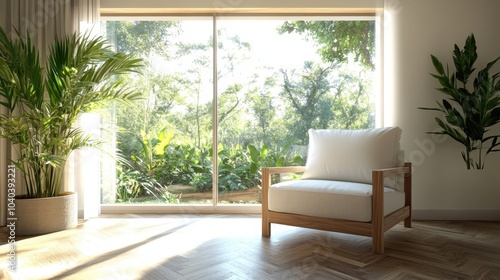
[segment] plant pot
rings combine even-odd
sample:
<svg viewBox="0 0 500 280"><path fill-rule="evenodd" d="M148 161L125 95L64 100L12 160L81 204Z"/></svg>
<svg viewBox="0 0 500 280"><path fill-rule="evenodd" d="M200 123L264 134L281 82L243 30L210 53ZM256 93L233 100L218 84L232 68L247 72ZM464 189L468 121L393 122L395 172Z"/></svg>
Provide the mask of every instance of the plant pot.
<svg viewBox="0 0 500 280"><path fill-rule="evenodd" d="M67 229L76 227L78 222L78 211L77 207L78 203L78 197L76 192L67 192L55 197L28 199L24 198L17 198L15 201L15 213L17 218L15 228L16 235L38 235Z"/></svg>

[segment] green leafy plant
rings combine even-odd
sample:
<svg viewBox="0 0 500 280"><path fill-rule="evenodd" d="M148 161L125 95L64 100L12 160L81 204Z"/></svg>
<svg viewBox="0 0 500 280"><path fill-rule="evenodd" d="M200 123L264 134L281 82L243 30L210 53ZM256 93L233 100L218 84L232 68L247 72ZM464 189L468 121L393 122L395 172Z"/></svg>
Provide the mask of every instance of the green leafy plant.
<svg viewBox="0 0 500 280"><path fill-rule="evenodd" d="M453 53L453 62L456 69L454 73L450 73L449 69L444 67L437 57L431 55L432 62L437 73L431 75L438 80L441 86L438 90L449 97L437 102L438 108L419 108L426 110L434 110L444 113L444 118L434 118L442 131L436 132L428 132L434 134L442 134L447 135L464 146L465 150L461 154L468 168L484 169L485 159L489 153L498 151L499 144L498 139L500 135L487 135L491 128L500 121L500 97L498 93L500 89L499 72L489 73L500 57L490 62L481 70L477 74L471 86L468 84L475 69L474 64L478 58L475 38L472 33L466 40L464 48L460 49L455 43ZM477 153L474 158L473 152Z"/></svg>
<svg viewBox="0 0 500 280"><path fill-rule="evenodd" d="M0 137L9 140L18 156L11 161L21 172L24 179L28 198L57 197L61 191L65 162L72 151L86 146L96 146L97 142L81 130L74 127L74 123L81 114L97 107L105 102L114 101L130 102L139 98L140 94L123 83L122 74L139 73L142 67L142 60L125 53L114 53L103 37L92 37L87 34L82 35L74 34L54 41L45 62L41 62L39 53L33 44L28 33L25 40L20 34L12 39L4 30L0 28L0 105L6 108L6 113L0 114Z"/></svg>
<svg viewBox="0 0 500 280"><path fill-rule="evenodd" d="M134 199L139 195L152 195L158 200L163 200L170 203L175 197L167 190L166 183L159 182L159 179L166 179L161 177L165 165L165 161L163 157L167 148L170 144L174 136L173 131L168 132L164 127L156 137L152 137L144 131L141 131L141 137L133 137L138 145L138 149L130 157L125 159L118 168L118 175L117 196L119 201L123 201L122 197Z"/></svg>
<svg viewBox="0 0 500 280"><path fill-rule="evenodd" d="M141 185L138 179L139 175L138 172L129 170L123 170L119 167L117 174L117 187L116 191L118 202L127 202L132 200L136 198L140 195L142 190Z"/></svg>
<svg viewBox="0 0 500 280"><path fill-rule="evenodd" d="M239 145L228 149L222 149L219 153L220 162L219 167L219 189L224 190L234 190L247 189L250 187L261 185L261 168L265 166L301 165L304 161L299 152L292 149L290 142L283 147L277 147L276 150L270 150L268 146L264 144L259 148L252 144L248 144L246 150Z"/></svg>
<svg viewBox="0 0 500 280"><path fill-rule="evenodd" d="M161 181L169 181L173 184L182 184L195 186L199 191L207 191L211 190L212 180L212 165L211 158L212 149L201 148L193 147L188 144L171 144L168 148L162 158L164 163L160 172L159 175Z"/></svg>
<svg viewBox="0 0 500 280"><path fill-rule="evenodd" d="M169 203L176 201L177 197L169 191L167 187L158 182L155 177L146 173L136 170L119 167L117 170L117 185L116 194L119 202L133 202L139 197L154 197L154 200Z"/></svg>
<svg viewBox="0 0 500 280"><path fill-rule="evenodd" d="M156 137L151 137L143 131L139 137L135 131L129 131L123 139L134 139L126 144L131 147L118 168L118 178L117 195L119 202L125 202L139 200L145 196L154 195L157 199L162 198L168 202L176 201L180 198L169 192L169 185L188 185L194 187L197 192L207 192L212 190L212 157L213 149L208 145L200 147L177 143L173 140L174 136L172 132L167 133L163 128ZM268 166L301 165L304 161L300 154L304 152L299 148L293 146L289 143L272 151L265 143L258 146L249 143L246 147L240 145L225 146L220 142L218 154L219 160L218 176L220 193L243 190L260 185L261 167Z"/></svg>
<svg viewBox="0 0 500 280"><path fill-rule="evenodd" d="M240 145L224 147L222 144L219 144L219 150L218 154L219 160L219 190L223 192L228 191L243 190L255 185L256 176L252 171L251 157L249 154L248 150L244 150Z"/></svg>
<svg viewBox="0 0 500 280"><path fill-rule="evenodd" d="M302 146L298 146L294 147L290 141L283 146L277 146L272 150L266 145L262 145L261 150L261 156L262 162L260 167L272 167L295 166L299 166L305 164L305 159L300 155L307 152L301 149Z"/></svg>

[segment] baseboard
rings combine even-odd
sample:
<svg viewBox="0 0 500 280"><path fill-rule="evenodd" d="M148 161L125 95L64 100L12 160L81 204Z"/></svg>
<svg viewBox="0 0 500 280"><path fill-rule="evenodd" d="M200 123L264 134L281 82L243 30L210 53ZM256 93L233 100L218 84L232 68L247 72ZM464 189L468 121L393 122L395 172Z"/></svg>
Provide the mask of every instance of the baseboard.
<svg viewBox="0 0 500 280"><path fill-rule="evenodd" d="M412 219L415 220L467 220L496 221L500 221L500 210L412 210Z"/></svg>
<svg viewBox="0 0 500 280"><path fill-rule="evenodd" d="M172 205L152 205L130 204L101 204L101 214L260 214L262 206L259 204L237 205L225 204L215 207L211 205L192 205L188 204Z"/></svg>

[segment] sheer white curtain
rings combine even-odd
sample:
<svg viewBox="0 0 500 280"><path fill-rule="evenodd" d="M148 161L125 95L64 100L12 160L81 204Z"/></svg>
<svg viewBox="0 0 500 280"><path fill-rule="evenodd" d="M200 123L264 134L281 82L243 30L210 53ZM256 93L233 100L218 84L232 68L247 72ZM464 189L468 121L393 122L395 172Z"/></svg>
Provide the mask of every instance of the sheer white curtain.
<svg viewBox="0 0 500 280"><path fill-rule="evenodd" d="M9 34L15 35L16 29L21 35L29 31L32 40L40 51L40 59L43 61L55 36L60 37L78 31L86 31L90 29L95 32L99 32L99 8L100 0L0 0L0 26ZM79 216L86 218L99 214L99 207L100 201L94 195L99 193L99 184L92 185L98 173L94 176L90 176L91 180L86 180L87 176L80 175L85 171L86 166L98 166L98 162L90 162L96 158L88 155L96 152L88 152L81 154L75 154L68 163L66 170L65 190L76 190L79 194ZM0 139L0 226L6 225L6 214L7 202L6 198L7 176L7 167L9 160L13 154L9 144L4 139ZM17 184L17 193L21 194L24 190ZM90 127L93 131L96 127Z"/></svg>

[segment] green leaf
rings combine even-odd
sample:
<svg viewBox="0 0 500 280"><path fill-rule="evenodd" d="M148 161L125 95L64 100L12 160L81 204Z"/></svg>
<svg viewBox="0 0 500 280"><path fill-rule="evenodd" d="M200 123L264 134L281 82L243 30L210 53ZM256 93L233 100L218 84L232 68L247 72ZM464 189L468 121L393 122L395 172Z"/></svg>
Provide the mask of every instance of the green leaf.
<svg viewBox="0 0 500 280"><path fill-rule="evenodd" d="M260 154L259 152L254 145L250 144L246 146L250 154L251 162L253 163L257 163L259 162Z"/></svg>
<svg viewBox="0 0 500 280"><path fill-rule="evenodd" d="M285 160L283 156L280 156L277 160L275 164L276 167L282 167L283 165L283 163Z"/></svg>
<svg viewBox="0 0 500 280"><path fill-rule="evenodd" d="M434 67L438 73L442 76L444 75L444 68L442 64L439 60L438 58L431 54L431 59L434 66ZM434 76L437 78L439 78L439 76L433 75Z"/></svg>
<svg viewBox="0 0 500 280"><path fill-rule="evenodd" d="M268 145L263 145L261 149L260 155L260 159L263 160L264 160L269 152L269 148Z"/></svg>
<svg viewBox="0 0 500 280"><path fill-rule="evenodd" d="M154 146L155 154L158 155L163 155L165 152L166 147L169 145L174 136L174 132L172 131L167 132L169 133L165 133L165 130L167 129L162 129L158 138L161 141Z"/></svg>
<svg viewBox="0 0 500 280"><path fill-rule="evenodd" d="M442 103L444 106L446 110L451 110L452 108L451 104L445 99L444 100L443 98Z"/></svg>
<svg viewBox="0 0 500 280"><path fill-rule="evenodd" d="M454 46L453 57L454 63L456 70L456 76L457 80L462 82L463 84L467 84L468 80L470 76L474 71L473 65L477 58L476 48L476 44L475 39L472 33L466 40L463 50L460 50L457 45Z"/></svg>
<svg viewBox="0 0 500 280"><path fill-rule="evenodd" d="M423 110L435 111L439 111L441 112L442 110L438 108L422 107L417 107L418 109Z"/></svg>

